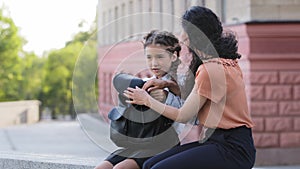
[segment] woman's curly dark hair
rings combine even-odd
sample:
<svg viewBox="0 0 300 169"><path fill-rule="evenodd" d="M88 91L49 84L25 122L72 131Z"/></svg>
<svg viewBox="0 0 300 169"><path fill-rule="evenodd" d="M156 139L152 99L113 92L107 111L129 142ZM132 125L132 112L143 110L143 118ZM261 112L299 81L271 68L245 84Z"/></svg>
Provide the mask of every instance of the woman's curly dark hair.
<svg viewBox="0 0 300 169"><path fill-rule="evenodd" d="M172 63L171 67L169 72L168 72L175 81L177 80L177 71L178 67L181 62L179 58L179 54L181 50L181 46L179 44L179 40L171 33L166 31L152 30L151 32L147 34L144 38L145 42L144 43L144 48L148 47L147 46L152 44L157 45L161 45L167 47L166 50L171 53L174 54L175 52L177 56L177 60Z"/></svg>
<svg viewBox="0 0 300 169"><path fill-rule="evenodd" d="M222 24L216 14L209 9L205 7L199 6L192 6L183 14L182 19L182 26L184 30L188 35L190 42L190 51L195 55L195 51L198 50L209 56L214 58L217 57L228 59L238 59L242 56L236 51L238 50L236 36L232 33L223 33L223 29ZM193 61L199 64L202 63L198 61ZM207 59L207 58L199 56L202 59ZM199 67L197 66L193 65L195 67Z"/></svg>

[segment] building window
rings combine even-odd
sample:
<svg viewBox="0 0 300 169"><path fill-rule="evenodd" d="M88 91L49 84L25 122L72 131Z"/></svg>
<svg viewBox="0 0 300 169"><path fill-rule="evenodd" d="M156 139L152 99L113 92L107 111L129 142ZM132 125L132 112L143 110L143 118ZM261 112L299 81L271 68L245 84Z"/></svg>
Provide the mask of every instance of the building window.
<svg viewBox="0 0 300 169"><path fill-rule="evenodd" d="M143 31L142 30L143 21L142 14L141 14L143 11L142 12L143 8L143 4L142 0L138 0L138 3L137 8L138 6L137 10L139 11L135 11L139 14L137 16L136 14L137 21L136 25L137 23L137 32Z"/></svg>
<svg viewBox="0 0 300 169"><path fill-rule="evenodd" d="M163 4L162 0L159 0L159 13L162 14L163 12ZM159 18L159 29L162 29L163 27L163 17Z"/></svg>
<svg viewBox="0 0 300 169"><path fill-rule="evenodd" d="M226 23L226 0L222 0L221 2L220 0L220 13L221 17L220 15L221 22Z"/></svg>
<svg viewBox="0 0 300 169"><path fill-rule="evenodd" d="M149 2L149 8L147 12L152 12L152 0L147 1Z"/></svg>
<svg viewBox="0 0 300 169"><path fill-rule="evenodd" d="M109 10L108 15L108 22L111 22L113 18L112 16L112 12L110 8ZM113 36L108 36L108 43L112 43L114 39ZM110 31L109 29L108 32ZM110 26L111 26L111 25L110 24Z"/></svg>
<svg viewBox="0 0 300 169"><path fill-rule="evenodd" d="M115 35L115 41L118 41L119 37L118 38L119 33L118 29L119 25L118 27L119 19L118 21L119 17L119 14L118 7L115 7L115 12L114 10L115 14L114 13L115 17L114 26L115 27L114 31Z"/></svg>
<svg viewBox="0 0 300 169"><path fill-rule="evenodd" d="M191 5L191 1L190 3L191 0L185 0L184 5L184 9L188 9Z"/></svg>
<svg viewBox="0 0 300 169"><path fill-rule="evenodd" d="M125 8L126 10L125 6L126 7L124 3L121 5L121 17L126 17L125 14L126 16ZM121 39L122 37L123 39L126 33L125 32L126 29L124 28L122 28L119 30L120 32ZM124 19L124 18L121 19L121 23L120 23L122 27L126 26L126 22L125 24Z"/></svg>
<svg viewBox="0 0 300 169"><path fill-rule="evenodd" d="M172 18L171 25L171 31L173 32L174 31L175 23L175 17L174 19L175 15L175 5L174 0L171 0L170 4L171 2L171 16L172 14L171 20Z"/></svg>
<svg viewBox="0 0 300 169"><path fill-rule="evenodd" d="M139 11L137 12L142 12L143 3L142 0L138 0L138 9Z"/></svg>
<svg viewBox="0 0 300 169"><path fill-rule="evenodd" d="M206 0L202 0L201 2L202 6L204 6L205 8L206 4ZM222 1L224 0L220 0Z"/></svg>

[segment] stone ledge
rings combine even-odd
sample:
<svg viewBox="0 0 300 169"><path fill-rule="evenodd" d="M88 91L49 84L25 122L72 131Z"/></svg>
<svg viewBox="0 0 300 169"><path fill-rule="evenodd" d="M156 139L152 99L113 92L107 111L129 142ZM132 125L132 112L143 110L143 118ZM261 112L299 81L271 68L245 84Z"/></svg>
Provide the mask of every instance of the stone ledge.
<svg viewBox="0 0 300 169"><path fill-rule="evenodd" d="M54 155L47 155L35 154L25 153L5 152L0 152L1 155L0 160L0 168L7 169L71 169L69 168L76 169L93 169L99 161L99 159L93 158L82 158L70 156Z"/></svg>
<svg viewBox="0 0 300 169"><path fill-rule="evenodd" d="M99 159L93 158L82 158L70 156L54 155L46 155L26 153L6 152L0 152L0 168L3 169L92 169L99 163ZM252 169L299 169L300 167L300 166L269 166L261 167L257 166Z"/></svg>
<svg viewBox="0 0 300 169"><path fill-rule="evenodd" d="M256 159L256 165L261 166L280 165L282 166L287 165L297 165L300 169L300 155L299 157L300 152L300 148L257 148Z"/></svg>

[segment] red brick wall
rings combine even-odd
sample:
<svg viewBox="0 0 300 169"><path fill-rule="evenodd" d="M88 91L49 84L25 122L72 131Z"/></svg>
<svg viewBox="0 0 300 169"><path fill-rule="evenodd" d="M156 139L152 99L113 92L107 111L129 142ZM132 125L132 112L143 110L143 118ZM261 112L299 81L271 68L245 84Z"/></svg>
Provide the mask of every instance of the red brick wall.
<svg viewBox="0 0 300 169"><path fill-rule="evenodd" d="M116 101L116 93L112 85L112 81L113 75L117 72L124 71L128 73L134 74L138 76L144 77L150 75L144 71L146 67L143 52L143 47L141 42L125 42L127 43L115 44L113 45L100 47L98 50L99 58L98 72L99 82L99 109L101 114L106 121L107 119L107 114L111 108L115 105Z"/></svg>
<svg viewBox="0 0 300 169"><path fill-rule="evenodd" d="M253 131L255 144L259 151L258 152L257 164L283 164L300 163L300 159L299 155L300 151L300 77L300 23L249 23L241 25L232 26L228 27L238 33L237 34L240 42L239 46L240 52L243 56L247 66L243 67L246 78L249 97L249 106L255 125ZM297 156L297 159L290 157ZM269 155L273 158L268 158Z"/></svg>

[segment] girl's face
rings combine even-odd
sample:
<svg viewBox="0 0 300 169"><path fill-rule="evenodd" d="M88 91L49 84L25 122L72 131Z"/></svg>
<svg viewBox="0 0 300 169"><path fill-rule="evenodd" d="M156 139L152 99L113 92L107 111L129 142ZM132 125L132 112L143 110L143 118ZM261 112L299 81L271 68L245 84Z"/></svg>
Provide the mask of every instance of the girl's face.
<svg viewBox="0 0 300 169"><path fill-rule="evenodd" d="M176 55L172 54L164 49L168 48L164 46L153 45L149 45L145 48L145 52L146 60L149 70L158 78L159 78L163 77L170 69L172 64L172 62L176 61L177 58Z"/></svg>

